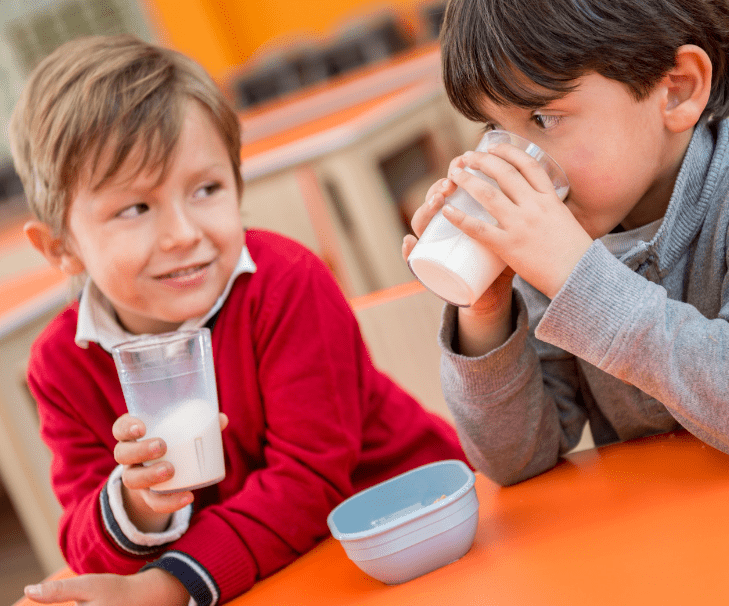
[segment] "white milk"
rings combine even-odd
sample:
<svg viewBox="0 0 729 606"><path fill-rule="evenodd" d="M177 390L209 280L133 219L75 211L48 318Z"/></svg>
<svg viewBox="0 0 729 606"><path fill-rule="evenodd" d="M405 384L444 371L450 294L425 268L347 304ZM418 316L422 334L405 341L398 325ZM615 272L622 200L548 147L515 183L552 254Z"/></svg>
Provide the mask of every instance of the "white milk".
<svg viewBox="0 0 729 606"><path fill-rule="evenodd" d="M167 453L157 461L168 461L175 467L172 479L153 485L152 490L159 493L174 492L199 488L213 484L223 479L225 472L222 439L217 408L212 406L206 400L191 400L175 407L174 413L156 423L148 425L146 437L161 437L167 445Z"/></svg>
<svg viewBox="0 0 729 606"><path fill-rule="evenodd" d="M457 306L471 306L506 267L506 263L483 245L462 233L443 240L421 240L409 258L408 263L412 271L425 286L440 297Z"/></svg>
<svg viewBox="0 0 729 606"><path fill-rule="evenodd" d="M454 226L438 211L429 224L408 258L408 265L417 278L430 290L448 302L458 306L471 306L504 269L507 265L498 256L482 244L471 238ZM495 219L474 199L463 188L458 188L448 199L449 203L466 213L485 222L496 224ZM480 178L491 181L481 173L467 169Z"/></svg>

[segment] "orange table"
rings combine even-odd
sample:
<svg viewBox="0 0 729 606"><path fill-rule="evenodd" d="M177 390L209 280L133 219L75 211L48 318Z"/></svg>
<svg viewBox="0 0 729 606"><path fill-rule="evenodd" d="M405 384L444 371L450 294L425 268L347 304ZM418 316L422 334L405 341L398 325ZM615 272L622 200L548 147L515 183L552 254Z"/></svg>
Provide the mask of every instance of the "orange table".
<svg viewBox="0 0 729 606"><path fill-rule="evenodd" d="M519 485L501 489L479 475L476 486L480 504L480 521L474 545L461 560L407 583L390 587L365 576L346 556L342 547L332 537L285 569L256 585L251 591L230 602L236 606L305 605L390 605L566 606L688 604L726 604L729 598L729 457L683 432L653 437L572 454L551 471Z"/></svg>
<svg viewBox="0 0 729 606"><path fill-rule="evenodd" d="M681 431L568 455L555 469L524 483L501 489L479 474L475 483L480 503L480 521L474 545L461 560L399 586L387 586L363 574L346 556L342 547L332 537L287 567L229 603L233 606L344 606L351 605L524 606L643 606L685 604L724 605L729 598L729 457ZM15 606L29 606L33 602L23 599Z"/></svg>

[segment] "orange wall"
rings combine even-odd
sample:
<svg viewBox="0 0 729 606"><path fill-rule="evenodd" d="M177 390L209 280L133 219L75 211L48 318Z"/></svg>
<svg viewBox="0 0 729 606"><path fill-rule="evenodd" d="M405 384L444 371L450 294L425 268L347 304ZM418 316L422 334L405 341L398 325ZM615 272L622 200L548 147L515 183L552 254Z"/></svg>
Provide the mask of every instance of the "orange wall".
<svg viewBox="0 0 729 606"><path fill-rule="evenodd" d="M416 10L419 0L392 0L377 3L369 0L142 0L160 42L177 49L199 61L217 80L224 79L230 69L243 63L281 41L304 37L327 37L351 19L367 15L384 8L390 8L407 16Z"/></svg>

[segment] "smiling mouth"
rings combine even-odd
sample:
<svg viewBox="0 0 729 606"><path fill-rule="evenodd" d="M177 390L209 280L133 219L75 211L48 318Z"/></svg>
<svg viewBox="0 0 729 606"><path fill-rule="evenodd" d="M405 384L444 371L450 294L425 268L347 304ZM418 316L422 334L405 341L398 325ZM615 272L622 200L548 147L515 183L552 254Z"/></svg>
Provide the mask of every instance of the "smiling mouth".
<svg viewBox="0 0 729 606"><path fill-rule="evenodd" d="M191 266L184 268L168 273L157 276L157 279L163 280L170 279L175 279L192 275L208 267L211 263L205 263L197 265Z"/></svg>

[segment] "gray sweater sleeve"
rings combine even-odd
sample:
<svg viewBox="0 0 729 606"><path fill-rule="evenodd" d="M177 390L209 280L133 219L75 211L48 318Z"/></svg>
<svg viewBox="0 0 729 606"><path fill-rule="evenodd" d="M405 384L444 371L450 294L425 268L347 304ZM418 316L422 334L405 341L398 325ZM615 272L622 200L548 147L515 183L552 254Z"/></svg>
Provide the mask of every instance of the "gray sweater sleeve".
<svg viewBox="0 0 729 606"><path fill-rule="evenodd" d="M453 352L457 310L446 306L439 338L442 350L441 375L444 393L466 452L474 466L497 483L507 485L527 479L552 467L560 456L576 445L587 415L581 397L577 357L616 378L627 390L634 386L666 407L677 421L707 443L729 453L729 372L725 369L729 356L729 305L725 302L717 319L707 319L693 305L670 299L665 289L628 268L596 241L580 262L558 294L542 314L534 298L529 298L529 309L537 308L530 332L525 298L515 289L516 330L502 347L474 359ZM615 392L615 381L603 385L613 390L609 399L616 407L633 405Z"/></svg>
<svg viewBox="0 0 729 606"><path fill-rule="evenodd" d="M716 279L724 282L719 313L713 320L702 315L694 305L669 298L665 288L635 273L614 257L598 241L590 248L546 311L536 331L537 337L554 345L566 349L605 372L635 386L664 405L676 420L708 444L729 452L729 310L726 275Z"/></svg>
<svg viewBox="0 0 729 606"><path fill-rule="evenodd" d="M451 306L445 307L439 340L443 354L441 360L441 381L446 401L454 417L463 447L473 465L492 480L502 485L512 484L536 475L554 466L559 456L572 448L579 440L587 416L577 404L578 378L574 357L561 350L543 344L539 356L529 329L526 305L521 293L515 290L513 304L516 317L516 329L507 342L499 348L481 357L466 357L454 352L452 345L456 331L457 309Z"/></svg>

